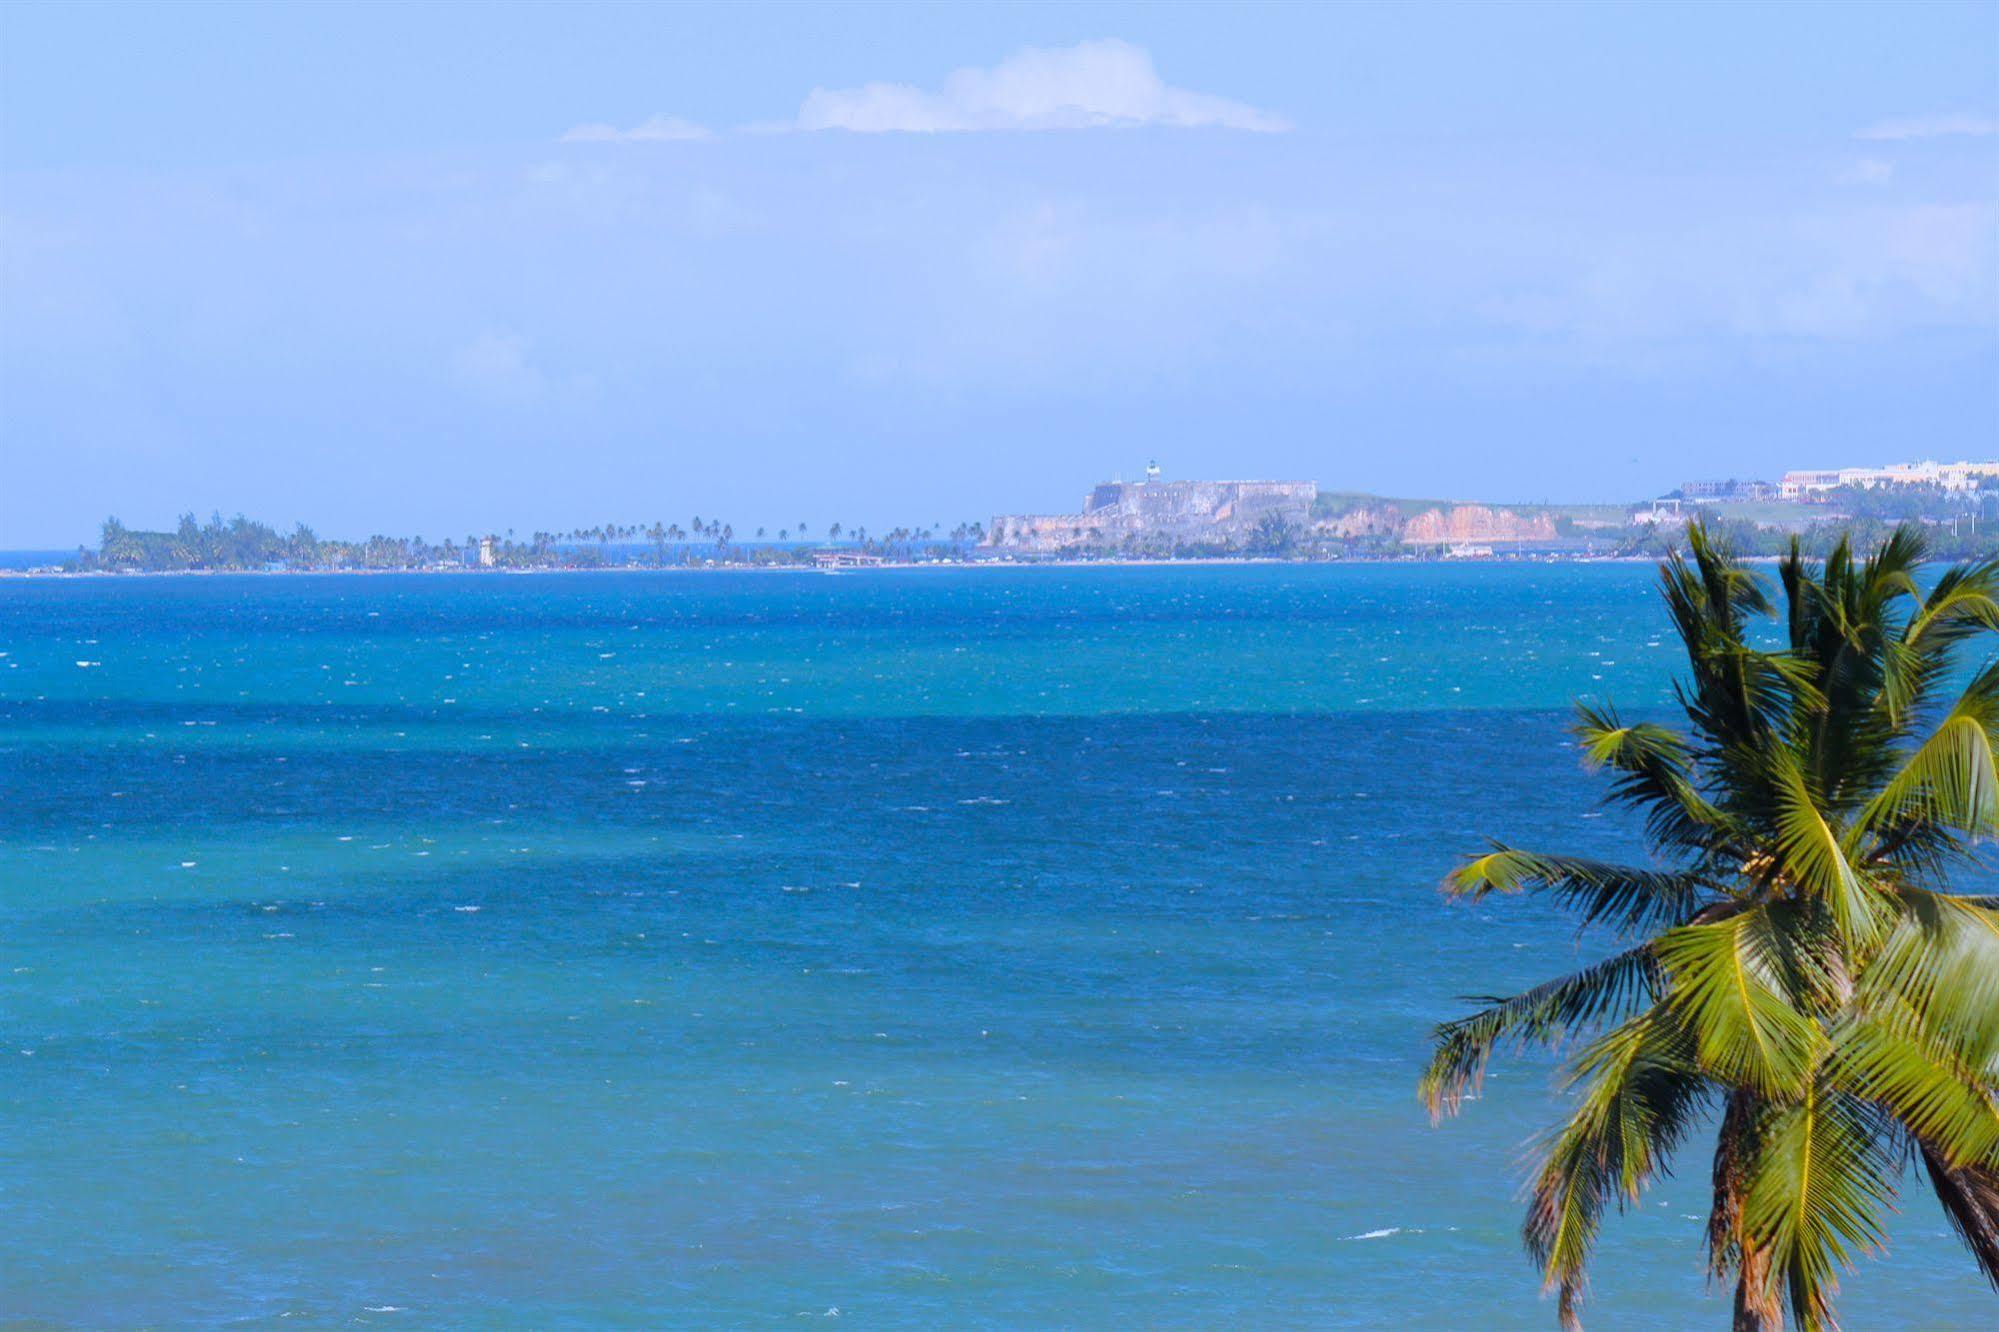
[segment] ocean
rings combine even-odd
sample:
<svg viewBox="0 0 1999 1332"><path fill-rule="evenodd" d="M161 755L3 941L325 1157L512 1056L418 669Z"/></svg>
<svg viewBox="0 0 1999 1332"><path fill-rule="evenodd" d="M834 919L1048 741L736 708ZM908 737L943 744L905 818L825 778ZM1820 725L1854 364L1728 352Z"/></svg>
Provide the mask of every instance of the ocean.
<svg viewBox="0 0 1999 1332"><path fill-rule="evenodd" d="M1486 839L1628 857L1634 829L1580 768L1566 730L1573 696L1609 696L1633 713L1666 709L1675 651L1642 565L1397 565L0 580L0 1325L29 1327L872 1328L1552 1327L1556 1317L1517 1241L1526 1145L1557 1116L1547 1059L1506 1060L1460 1119L1432 1128L1413 1092L1432 1023L1581 963L1606 944L1535 903L1447 904L1436 883ZM1726 1325L1727 1295L1705 1286L1700 1245L1707 1161L1698 1147L1673 1179L1607 1226L1585 1315L1613 1329ZM1930 1200L1911 1189L1887 1254L1847 1278L1840 1307L1851 1326L1989 1327L1994 1303Z"/></svg>

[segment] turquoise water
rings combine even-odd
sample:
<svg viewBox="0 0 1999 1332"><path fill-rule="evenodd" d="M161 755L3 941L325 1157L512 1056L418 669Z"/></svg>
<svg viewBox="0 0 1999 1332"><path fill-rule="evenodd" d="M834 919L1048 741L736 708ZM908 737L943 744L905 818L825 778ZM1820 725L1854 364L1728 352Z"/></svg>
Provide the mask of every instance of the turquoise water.
<svg viewBox="0 0 1999 1332"><path fill-rule="evenodd" d="M1485 836L1612 853L1628 835L1566 745L1566 700L1602 690L1634 710L1663 705L1672 662L1646 570L1635 566L1349 567L0 581L0 1323L25 1326L742 1327L1102 1327L1553 1326L1517 1240L1521 1147L1552 1115L1546 1065L1507 1063L1462 1120L1432 1130L1412 1096L1428 1024L1460 1010L1456 995L1518 987L1585 958L1565 923L1530 906L1447 907L1433 885ZM1699 1160L1608 1231L1591 1305L1603 1327L1722 1326L1725 1304L1702 1285ZM1849 1325L1989 1326L1994 1306L1931 1203L1911 1195L1889 1255L1846 1281Z"/></svg>

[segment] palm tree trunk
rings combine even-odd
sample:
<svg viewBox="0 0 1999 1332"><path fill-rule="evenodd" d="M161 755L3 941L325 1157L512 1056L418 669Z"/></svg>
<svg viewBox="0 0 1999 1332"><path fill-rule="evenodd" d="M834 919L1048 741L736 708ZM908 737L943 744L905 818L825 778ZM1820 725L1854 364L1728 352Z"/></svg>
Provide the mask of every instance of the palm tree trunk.
<svg viewBox="0 0 1999 1332"><path fill-rule="evenodd" d="M1780 1332L1783 1327L1782 1309L1770 1286L1770 1256L1767 1249L1745 1247L1741 1255L1738 1280L1735 1291L1733 1325L1734 1332Z"/></svg>
<svg viewBox="0 0 1999 1332"><path fill-rule="evenodd" d="M1717 1140L1713 1169L1713 1206L1708 1223L1709 1273L1718 1280L1732 1270L1736 1275L1732 1325L1736 1332L1782 1332L1784 1315L1770 1285L1770 1251L1750 1245L1743 1235L1742 1213L1746 1163L1753 1152L1752 1140L1758 1108L1754 1095L1738 1089L1729 1095Z"/></svg>

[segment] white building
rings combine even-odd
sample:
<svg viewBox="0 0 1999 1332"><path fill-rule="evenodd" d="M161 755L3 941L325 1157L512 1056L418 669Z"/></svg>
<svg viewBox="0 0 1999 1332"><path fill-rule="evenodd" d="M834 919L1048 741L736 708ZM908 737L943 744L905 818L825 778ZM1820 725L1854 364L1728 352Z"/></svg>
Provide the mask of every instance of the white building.
<svg viewBox="0 0 1999 1332"><path fill-rule="evenodd" d="M1778 497L1778 487L1767 481L1731 479L1701 479L1682 482L1678 490L1682 498L1698 502L1724 501L1763 502Z"/></svg>
<svg viewBox="0 0 1999 1332"><path fill-rule="evenodd" d="M1943 463L1927 461L1891 464L1881 468L1793 471L1785 474L1780 485L1781 498L1800 501L1820 492L1846 487L1869 489L1882 487L1919 485L1936 487L1949 491L1967 491L1975 489L1987 478L1999 479L1999 462L1967 462Z"/></svg>

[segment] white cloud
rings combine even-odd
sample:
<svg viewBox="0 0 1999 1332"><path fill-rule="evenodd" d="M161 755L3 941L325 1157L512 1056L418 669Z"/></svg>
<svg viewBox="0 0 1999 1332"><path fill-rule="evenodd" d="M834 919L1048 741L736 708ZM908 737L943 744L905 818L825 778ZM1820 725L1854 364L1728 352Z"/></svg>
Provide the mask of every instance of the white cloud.
<svg viewBox="0 0 1999 1332"><path fill-rule="evenodd" d="M1979 137L1999 135L1999 119L1962 113L1885 120L1858 131L1854 137L1865 140L1893 141L1953 136L1970 136Z"/></svg>
<svg viewBox="0 0 1999 1332"><path fill-rule="evenodd" d="M578 124L561 136L560 142L613 142L617 143L695 141L712 137L711 131L702 125L679 118L660 114L651 117L626 130L607 123Z"/></svg>
<svg viewBox="0 0 1999 1332"><path fill-rule="evenodd" d="M1237 101L1166 85L1146 50L1118 40L1098 40L1063 48L1027 48L990 68L962 68L949 75L935 92L904 84L872 83L856 89L815 89L802 105L794 127L803 130L841 129L862 133L1010 131L1161 126L1188 128L1209 127L1276 133L1292 127L1281 116Z"/></svg>

